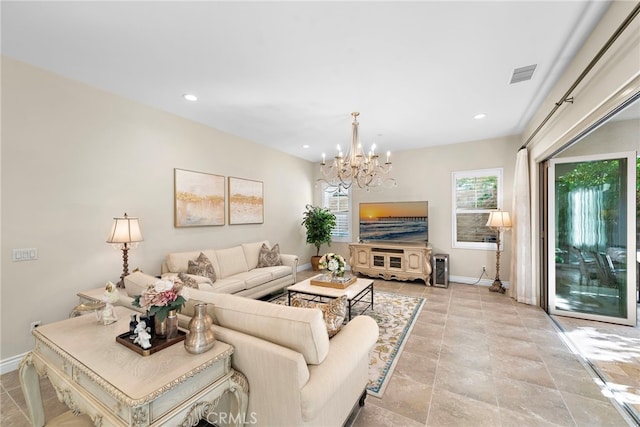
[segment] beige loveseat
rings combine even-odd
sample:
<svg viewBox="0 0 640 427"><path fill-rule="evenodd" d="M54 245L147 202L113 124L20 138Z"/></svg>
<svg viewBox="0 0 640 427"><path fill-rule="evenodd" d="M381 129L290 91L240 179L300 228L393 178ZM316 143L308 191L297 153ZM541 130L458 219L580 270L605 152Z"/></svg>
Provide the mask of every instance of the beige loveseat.
<svg viewBox="0 0 640 427"><path fill-rule="evenodd" d="M290 307L234 295L189 289L190 299L178 316L181 328L187 326L195 304L201 301L208 303L208 310L214 319L213 329L217 339L235 346L231 365L246 376L249 384L248 424L264 426L342 426L358 403L363 406L368 379L369 351L378 339L378 325L370 316L356 316L330 339L320 310L316 308L304 308ZM138 272L125 277L125 285L129 295L134 295L159 279ZM119 303L140 312L140 308L131 306L132 298L122 291Z"/></svg>
<svg viewBox="0 0 640 427"><path fill-rule="evenodd" d="M207 249L192 251L171 253L166 256L161 268L162 277L172 277L181 273L186 274L189 270L189 261L195 261L202 253L211 261L215 275L215 280L202 276L188 275L198 282L198 286L200 290L222 293L227 293L254 298L260 298L295 283L298 264L298 255L280 254L281 265L258 267L260 253L263 243L269 249L273 249L267 240L238 245L233 247L221 249Z"/></svg>

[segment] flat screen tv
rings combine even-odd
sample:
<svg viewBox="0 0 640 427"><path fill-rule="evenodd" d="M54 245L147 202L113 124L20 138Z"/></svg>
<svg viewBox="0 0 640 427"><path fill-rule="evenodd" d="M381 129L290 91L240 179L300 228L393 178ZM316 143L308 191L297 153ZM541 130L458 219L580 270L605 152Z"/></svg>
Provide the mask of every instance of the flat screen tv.
<svg viewBox="0 0 640 427"><path fill-rule="evenodd" d="M377 241L400 242L428 242L428 201L412 201L410 202L395 202L363 203L359 204L359 240L365 242Z"/></svg>

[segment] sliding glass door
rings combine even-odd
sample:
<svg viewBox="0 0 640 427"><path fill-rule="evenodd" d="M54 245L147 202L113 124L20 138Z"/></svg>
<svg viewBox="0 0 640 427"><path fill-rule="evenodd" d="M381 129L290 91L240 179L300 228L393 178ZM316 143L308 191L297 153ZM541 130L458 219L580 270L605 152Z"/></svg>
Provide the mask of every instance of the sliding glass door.
<svg viewBox="0 0 640 427"><path fill-rule="evenodd" d="M554 314L631 325L636 325L637 282L636 273L636 152L601 154L550 159L548 174L548 245L549 313Z"/></svg>

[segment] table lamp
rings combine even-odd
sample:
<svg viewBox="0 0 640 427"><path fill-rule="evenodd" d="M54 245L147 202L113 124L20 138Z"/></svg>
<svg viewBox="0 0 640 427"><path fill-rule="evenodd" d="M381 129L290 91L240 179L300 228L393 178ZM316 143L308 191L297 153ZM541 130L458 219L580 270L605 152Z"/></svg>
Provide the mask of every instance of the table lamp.
<svg viewBox="0 0 640 427"><path fill-rule="evenodd" d="M139 219L136 217L129 217L125 212L124 217L117 217L113 218L113 223L108 237L107 242L115 245L123 251L123 272L117 285L117 287L124 288L124 277L128 275L128 250L132 248L135 243L143 241L143 237L140 230Z"/></svg>

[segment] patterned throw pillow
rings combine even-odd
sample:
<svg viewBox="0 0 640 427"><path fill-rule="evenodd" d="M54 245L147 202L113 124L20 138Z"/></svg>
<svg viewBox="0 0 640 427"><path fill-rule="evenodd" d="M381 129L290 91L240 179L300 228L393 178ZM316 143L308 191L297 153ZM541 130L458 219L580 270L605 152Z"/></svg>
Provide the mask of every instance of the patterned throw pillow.
<svg viewBox="0 0 640 427"><path fill-rule="evenodd" d="M178 278L183 282L184 286L197 289L199 288L197 281L193 278L182 272L178 272Z"/></svg>
<svg viewBox="0 0 640 427"><path fill-rule="evenodd" d="M279 244L275 244L270 250L265 243L263 243L259 254L257 267L259 268L283 265L280 257L280 253Z"/></svg>
<svg viewBox="0 0 640 427"><path fill-rule="evenodd" d="M212 284L217 280L216 275L210 260L202 252L195 261L189 260L187 273L190 274L207 277L211 280Z"/></svg>
<svg viewBox="0 0 640 427"><path fill-rule="evenodd" d="M326 303L314 302L293 296L291 303L291 306L295 307L318 308L322 311L327 330L330 338L337 334L341 329L347 313L347 296L345 295Z"/></svg>

